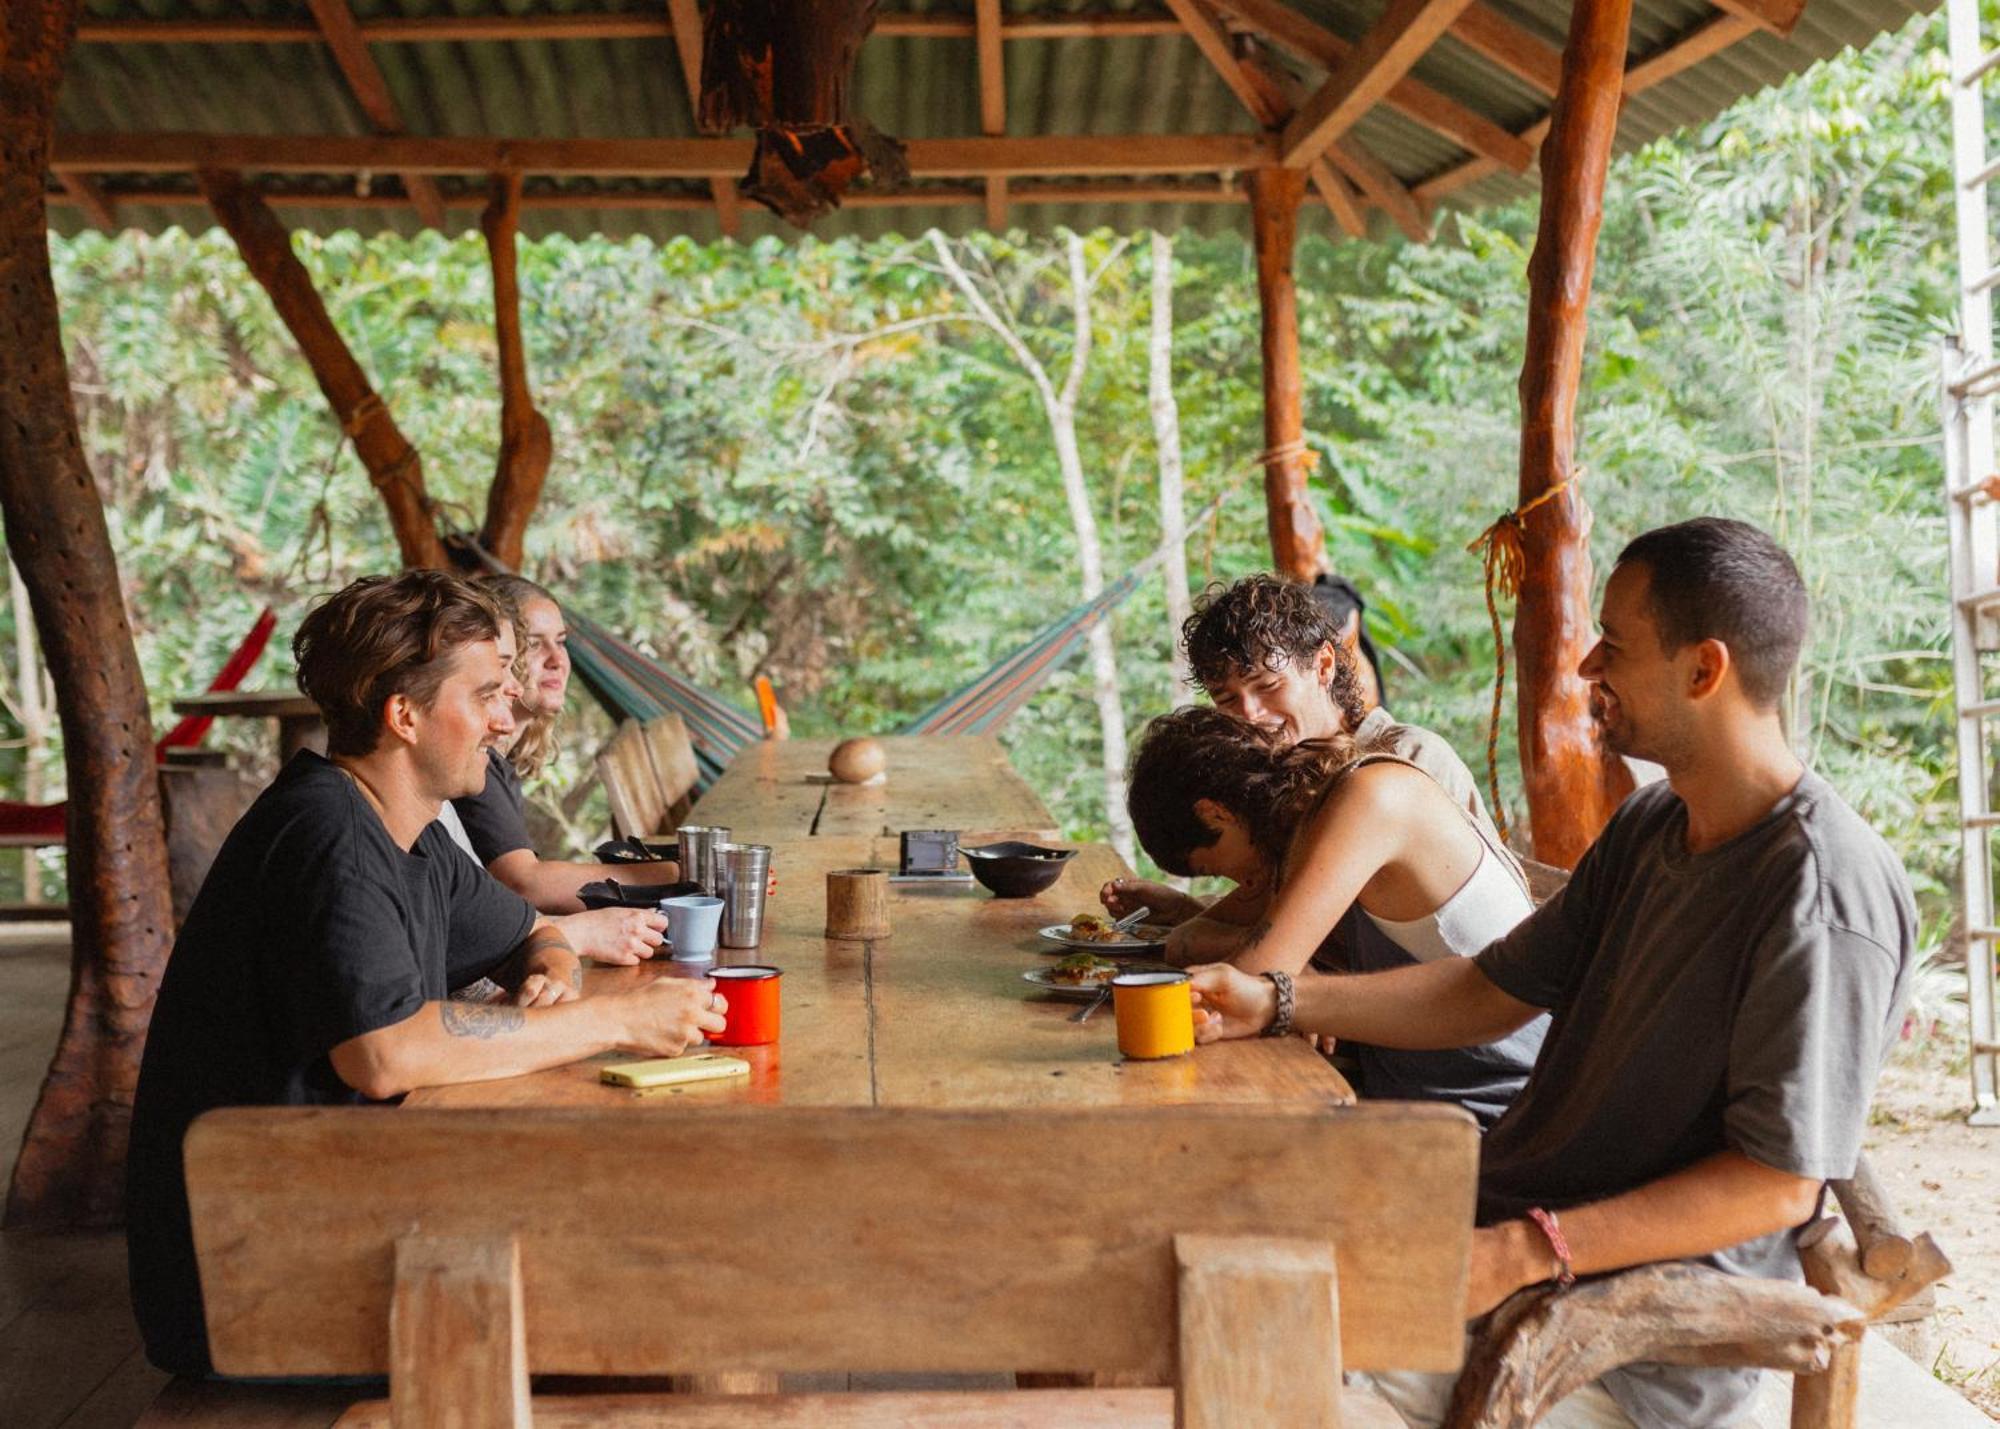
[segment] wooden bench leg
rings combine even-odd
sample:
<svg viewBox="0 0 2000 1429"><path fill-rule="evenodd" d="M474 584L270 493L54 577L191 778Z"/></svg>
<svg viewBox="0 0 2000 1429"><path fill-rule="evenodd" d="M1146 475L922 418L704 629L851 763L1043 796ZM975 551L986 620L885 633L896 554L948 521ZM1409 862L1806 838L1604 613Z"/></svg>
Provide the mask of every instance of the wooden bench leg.
<svg viewBox="0 0 2000 1429"><path fill-rule="evenodd" d="M1337 1276L1333 1249L1328 1243L1278 1238L1180 1235L1174 1239L1178 1268L1178 1384L1175 1421L1179 1429L1337 1429L1341 1422L1341 1381Z"/></svg>
<svg viewBox="0 0 2000 1429"><path fill-rule="evenodd" d="M412 1236L397 1241L395 1283L390 1315L390 1405L394 1429L529 1429L532 1420L525 1340L524 1298L518 1246L514 1238L470 1239Z"/></svg>

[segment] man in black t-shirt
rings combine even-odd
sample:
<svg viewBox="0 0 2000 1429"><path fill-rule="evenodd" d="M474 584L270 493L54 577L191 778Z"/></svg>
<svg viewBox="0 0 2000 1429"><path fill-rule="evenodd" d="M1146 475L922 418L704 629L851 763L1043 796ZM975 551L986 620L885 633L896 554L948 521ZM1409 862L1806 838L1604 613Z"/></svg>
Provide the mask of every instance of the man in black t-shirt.
<svg viewBox="0 0 2000 1429"><path fill-rule="evenodd" d="M441 801L477 788L485 773L482 744L504 712L512 689L495 641L499 615L488 596L450 574L422 571L356 581L309 614L294 641L301 688L321 706L330 755L298 754L232 831L211 868L171 954L152 1019L133 1111L127 1185L128 1243L134 1304L150 1360L173 1373L206 1374L209 1362L184 1179L182 1139L200 1113L226 1105L318 1105L392 1100L418 1087L520 1074L614 1049L669 1056L722 1024L712 982L666 978L629 993L583 1000L580 962L558 930L462 856L434 820Z"/></svg>

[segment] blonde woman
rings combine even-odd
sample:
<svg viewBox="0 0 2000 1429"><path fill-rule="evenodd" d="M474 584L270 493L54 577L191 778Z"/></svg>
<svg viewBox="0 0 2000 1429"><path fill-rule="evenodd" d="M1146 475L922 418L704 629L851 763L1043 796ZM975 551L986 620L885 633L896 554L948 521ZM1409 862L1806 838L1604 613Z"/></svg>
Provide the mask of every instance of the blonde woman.
<svg viewBox="0 0 2000 1429"><path fill-rule="evenodd" d="M513 666L520 689L514 704L515 731L487 751L485 787L478 793L451 801L475 856L496 879L545 913L576 915L565 930L580 949L600 961L631 963L652 955L664 935L665 920L651 910L607 909L583 913L578 890L585 884L611 877L630 883L667 883L679 879L679 867L671 861L611 865L543 859L535 850L527 828L522 780L539 772L556 750L555 728L567 690L570 671L566 629L559 604L544 589L522 577L492 576L481 582L513 620L518 651Z"/></svg>
<svg viewBox="0 0 2000 1429"><path fill-rule="evenodd" d="M1295 976L1324 952L1346 971L1363 972L1474 954L1511 929L1533 910L1517 868L1476 819L1418 766L1392 753L1359 753L1353 738L1338 734L1287 745L1281 733L1256 728L1214 709L1189 707L1158 718L1147 727L1134 761L1128 801L1136 832L1149 855L1170 874L1219 876L1271 890L1264 916L1228 961L1248 973ZM1498 1042L1446 1052L1409 1052L1348 1043L1364 1096L1452 1101L1488 1125L1497 1119L1527 1079L1547 1024L1541 1017Z"/></svg>

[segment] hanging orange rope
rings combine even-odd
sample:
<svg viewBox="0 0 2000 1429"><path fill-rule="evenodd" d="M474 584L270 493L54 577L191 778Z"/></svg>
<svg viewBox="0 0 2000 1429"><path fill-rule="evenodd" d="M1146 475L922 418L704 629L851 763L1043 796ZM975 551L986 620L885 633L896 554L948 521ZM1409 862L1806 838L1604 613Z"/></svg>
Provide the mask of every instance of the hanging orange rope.
<svg viewBox="0 0 2000 1429"><path fill-rule="evenodd" d="M1485 597L1494 641L1496 671L1486 752L1492 817L1504 843L1508 838L1508 825L1497 776L1497 750L1506 672L1506 645L1497 603L1499 597L1517 598L1525 572L1524 517L1582 480L1586 469L1579 468L1569 477L1547 489L1522 506L1504 514L1467 545L1468 552L1483 552Z"/></svg>

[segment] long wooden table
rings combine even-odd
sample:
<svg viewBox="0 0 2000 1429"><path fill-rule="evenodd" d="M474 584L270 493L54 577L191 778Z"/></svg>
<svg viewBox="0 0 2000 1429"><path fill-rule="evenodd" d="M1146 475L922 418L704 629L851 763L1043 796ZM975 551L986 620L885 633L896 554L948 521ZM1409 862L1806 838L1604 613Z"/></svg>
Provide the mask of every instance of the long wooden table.
<svg viewBox="0 0 2000 1429"><path fill-rule="evenodd" d="M1190 1103L1348 1102L1353 1093L1342 1078L1301 1039L1252 1040L1201 1047L1189 1056L1155 1062L1121 1061L1110 1007L1080 1026L1068 1020L1077 1004L1050 998L1020 976L1053 961L1035 930L1096 906L1096 889L1126 866L1107 846L1083 846L1053 889L1034 899L1001 900L976 887L894 888L891 937L867 943L824 938L824 876L830 869L895 863L895 838L846 836L801 838L773 844L778 890L768 902L763 946L754 950L720 950L721 961L771 963L783 969L781 1040L770 1047L723 1049L751 1063L749 1078L640 1093L600 1083L600 1063L630 1059L617 1053L527 1076L418 1091L407 1104L436 1107L627 1105L638 1112L698 1102L947 1108ZM586 977L589 993L611 992L674 972L665 962L593 970Z"/></svg>
<svg viewBox="0 0 2000 1429"><path fill-rule="evenodd" d="M988 735L880 736L888 764L881 783L857 784L834 783L827 772L827 759L837 739L764 740L746 749L696 804L692 822L724 826L759 841L892 834L915 828L1009 833L1040 839L1059 838L1057 820L1014 768L998 740Z"/></svg>

